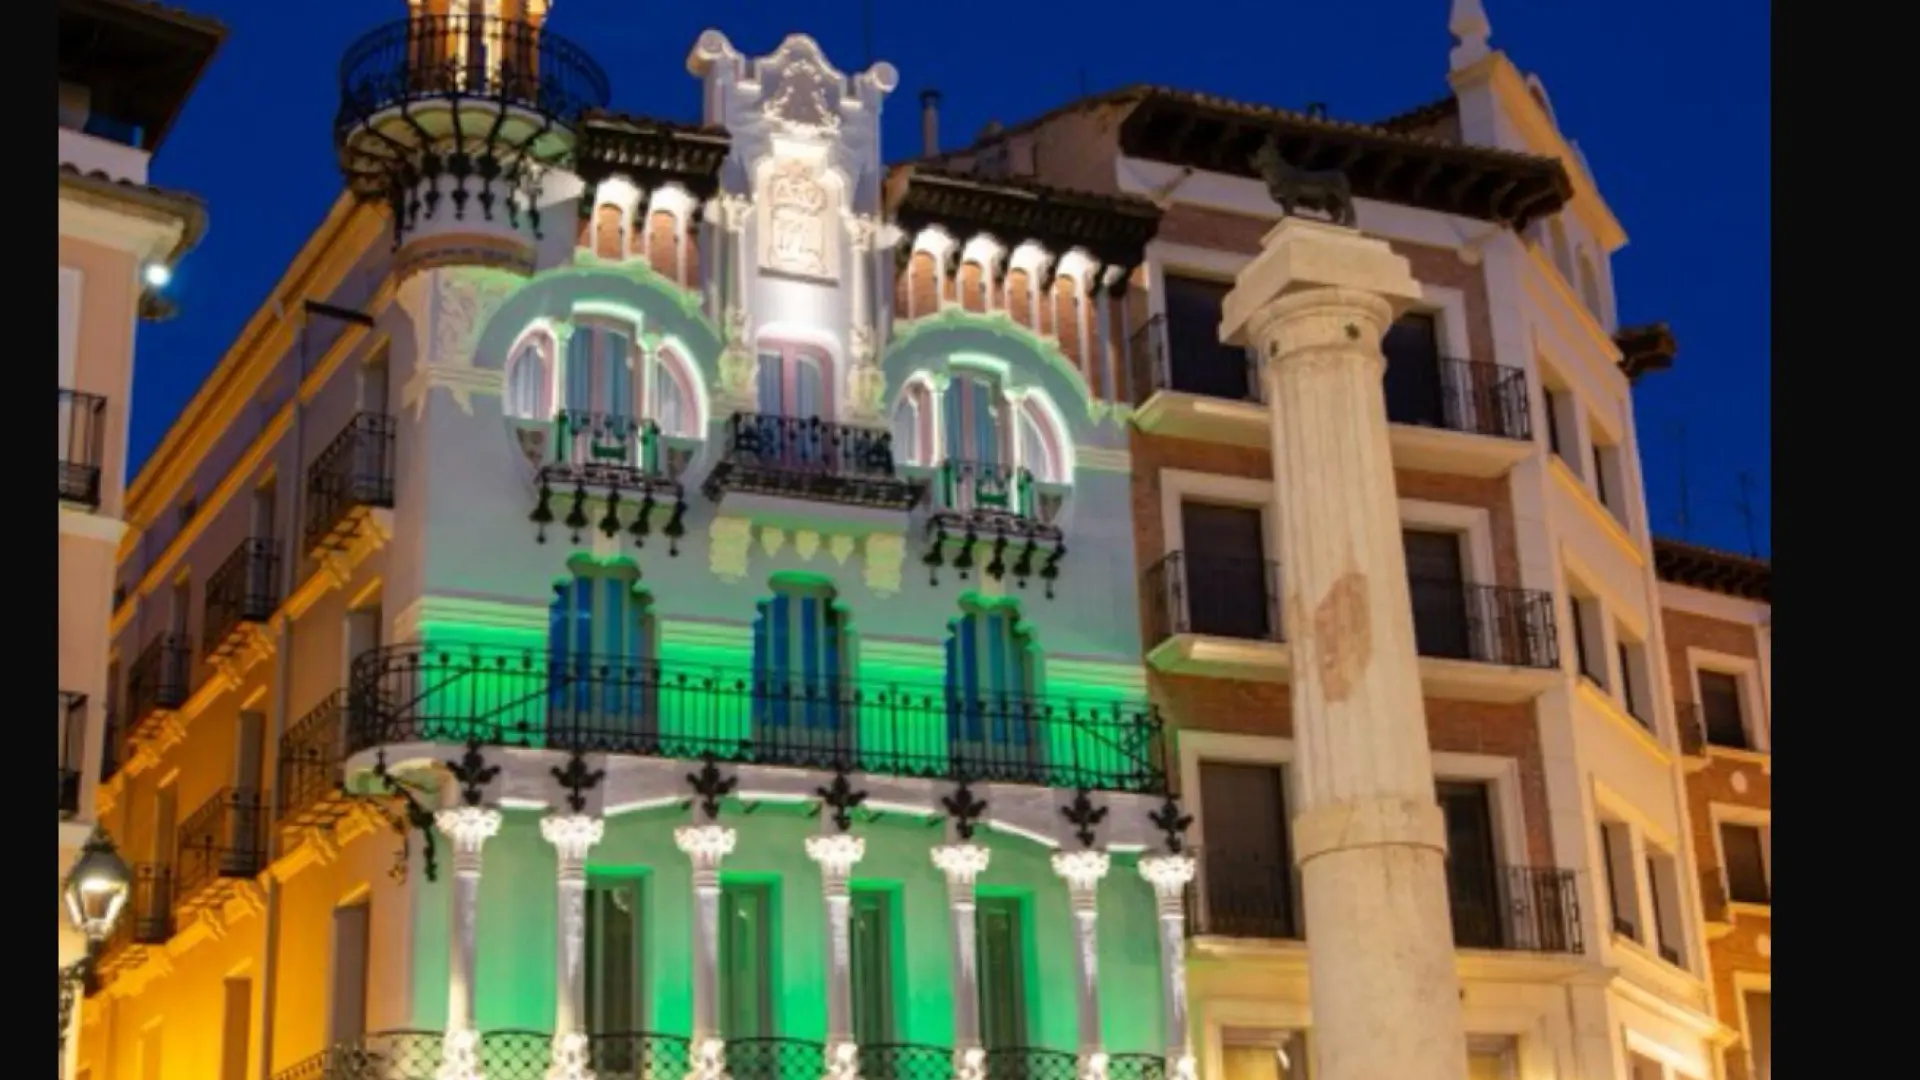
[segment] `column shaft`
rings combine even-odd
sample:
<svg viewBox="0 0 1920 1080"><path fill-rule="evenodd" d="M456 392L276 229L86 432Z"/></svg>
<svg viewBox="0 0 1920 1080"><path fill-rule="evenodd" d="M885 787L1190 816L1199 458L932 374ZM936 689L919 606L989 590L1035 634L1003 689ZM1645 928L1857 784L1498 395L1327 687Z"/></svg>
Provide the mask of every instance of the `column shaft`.
<svg viewBox="0 0 1920 1080"><path fill-rule="evenodd" d="M557 891L555 1009L551 1059L546 1080L591 1080L584 1014L585 972L585 863L588 850L604 836L604 819L576 814L551 816L541 821L543 837L555 846L557 858Z"/></svg>
<svg viewBox="0 0 1920 1080"><path fill-rule="evenodd" d="M987 848L968 842L937 846L932 853L935 864L946 876L950 909L953 958L953 983L955 1080L980 1080L984 1075L984 1056L981 1050L979 1023L975 880L988 866L989 854Z"/></svg>
<svg viewBox="0 0 1920 1080"><path fill-rule="evenodd" d="M852 1023L850 933L851 898L848 881L851 870L864 853L864 840L845 833L828 833L806 839L807 854L821 866L827 925L829 961L827 999L826 1077L830 1080L850 1080L858 1074L858 1055Z"/></svg>
<svg viewBox="0 0 1920 1080"><path fill-rule="evenodd" d="M1193 1080L1194 1064L1190 1043L1186 990L1184 893L1196 870L1196 861L1189 854L1145 856L1139 863L1140 873L1154 886L1161 961L1164 1033L1168 1080Z"/></svg>
<svg viewBox="0 0 1920 1080"><path fill-rule="evenodd" d="M448 1008L438 1080L479 1080L479 1036L475 1028L474 999L477 935L477 908L484 842L499 832L503 819L498 811L478 806L461 806L440 811L435 820L438 827L453 843L452 922L449 944Z"/></svg>
<svg viewBox="0 0 1920 1080"><path fill-rule="evenodd" d="M691 1041L692 1071L689 1076L698 1080L717 1080L725 1075L724 1046L719 1034L718 971L720 882L719 869L722 859L733 850L738 836L734 829L714 824L681 827L675 831L676 845L692 859L692 883L695 901L692 1037Z"/></svg>
<svg viewBox="0 0 1920 1080"><path fill-rule="evenodd" d="M1099 883L1110 869L1110 856L1099 850L1058 852L1051 858L1054 871L1068 882L1076 936L1077 1014L1079 1069L1082 1080L1103 1080L1106 1074L1106 1056L1103 1050L1098 993L1097 895Z"/></svg>

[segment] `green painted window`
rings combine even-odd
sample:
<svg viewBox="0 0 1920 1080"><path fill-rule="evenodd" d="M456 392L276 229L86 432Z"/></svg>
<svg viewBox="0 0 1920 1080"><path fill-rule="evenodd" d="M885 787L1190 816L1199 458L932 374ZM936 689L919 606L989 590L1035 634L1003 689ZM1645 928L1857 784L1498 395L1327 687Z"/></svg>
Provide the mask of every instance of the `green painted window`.
<svg viewBox="0 0 1920 1080"><path fill-rule="evenodd" d="M586 981L585 994L586 1027L589 1033L625 1033L645 1030L641 993L641 902L640 881L634 878L590 879L585 898L586 929L585 942Z"/></svg>
<svg viewBox="0 0 1920 1080"><path fill-rule="evenodd" d="M979 897L976 910L976 935L978 955L981 1035L984 1046L989 1050L1024 1048L1026 1044L1024 985L1024 922L1019 897Z"/></svg>
<svg viewBox="0 0 1920 1080"><path fill-rule="evenodd" d="M724 882L720 899L720 963L721 1035L728 1039L769 1037L773 1035L771 987L773 983L772 954L774 906L772 886L763 882Z"/></svg>
<svg viewBox="0 0 1920 1080"><path fill-rule="evenodd" d="M850 924L851 952L852 1027L855 1042L863 1047L893 1043L893 1028L891 955L893 906L891 893L877 889L860 889L853 891Z"/></svg>

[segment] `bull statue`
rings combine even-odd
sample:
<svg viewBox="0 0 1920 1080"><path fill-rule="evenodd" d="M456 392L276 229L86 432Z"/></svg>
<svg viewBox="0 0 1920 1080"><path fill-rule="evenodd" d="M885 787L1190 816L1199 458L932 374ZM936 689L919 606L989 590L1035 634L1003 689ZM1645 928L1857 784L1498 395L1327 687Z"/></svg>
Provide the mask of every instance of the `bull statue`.
<svg viewBox="0 0 1920 1080"><path fill-rule="evenodd" d="M1304 170L1291 165L1282 157L1275 139L1269 137L1250 161L1265 180L1271 198L1280 206L1284 216L1297 216L1297 209L1306 209L1326 214L1331 223L1353 228L1356 221L1350 182L1345 174L1337 170Z"/></svg>

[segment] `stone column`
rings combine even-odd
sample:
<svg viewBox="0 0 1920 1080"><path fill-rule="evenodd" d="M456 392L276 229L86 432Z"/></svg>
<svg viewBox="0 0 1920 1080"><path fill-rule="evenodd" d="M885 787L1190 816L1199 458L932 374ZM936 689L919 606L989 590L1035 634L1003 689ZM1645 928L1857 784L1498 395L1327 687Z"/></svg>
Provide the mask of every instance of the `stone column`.
<svg viewBox="0 0 1920 1080"><path fill-rule="evenodd" d="M1097 982L1097 894L1099 884L1110 868L1110 856L1099 850L1057 851L1052 857L1052 867L1069 885L1071 908L1075 926L1078 993L1078 1067L1080 1080L1106 1080L1107 1056L1103 1050Z"/></svg>
<svg viewBox="0 0 1920 1080"><path fill-rule="evenodd" d="M584 1015L585 971L585 862L588 850L604 836L605 819L582 814L548 816L541 821L542 836L557 849L558 933L556 956L555 997L556 1005L551 1057L545 1080L592 1080Z"/></svg>
<svg viewBox="0 0 1920 1080"><path fill-rule="evenodd" d="M690 1044L692 1059L689 1080L722 1080L725 1076L724 1044L718 1033L719 867L724 857L733 851L738 837L735 829L715 824L684 826L675 830L676 845L692 859L695 904L692 1037Z"/></svg>
<svg viewBox="0 0 1920 1080"><path fill-rule="evenodd" d="M752 213L752 200L746 196L723 194L713 202L724 234L719 246L727 253L725 268L717 269L716 276L722 283L720 314L725 343L720 359L722 392L739 408L754 408L757 358L749 341L750 317L747 305L746 270L750 256L745 230Z"/></svg>
<svg viewBox="0 0 1920 1080"><path fill-rule="evenodd" d="M950 908L954 974L953 984L955 1080L984 1080L985 1070L979 1030L975 881L988 866L990 853L986 848L967 840L935 847L932 851L933 861L946 877Z"/></svg>
<svg viewBox="0 0 1920 1080"><path fill-rule="evenodd" d="M821 867L826 910L829 951L825 1080L855 1080L858 1074L857 1047L852 1029L849 874L864 853L864 840L849 834L836 832L806 838L806 854Z"/></svg>
<svg viewBox="0 0 1920 1080"><path fill-rule="evenodd" d="M1185 854L1162 854L1143 857L1138 863L1140 874L1154 887L1159 931L1162 977L1163 1023L1166 1045L1166 1080L1194 1080L1196 1069L1190 1042L1187 1006L1185 963L1185 890L1195 875L1197 864L1193 856Z"/></svg>
<svg viewBox="0 0 1920 1080"><path fill-rule="evenodd" d="M1262 253L1242 271L1223 305L1222 340L1258 348L1271 407L1272 457L1279 514L1286 627L1293 654L1292 705L1302 791L1292 826L1294 856L1302 874L1318 1080L1465 1080L1465 1045L1446 890L1444 824L1435 796L1384 401L1381 339L1397 309L1421 294L1404 257L1352 229L1288 217L1266 235Z"/></svg>
<svg viewBox="0 0 1920 1080"><path fill-rule="evenodd" d="M438 811L436 825L453 844L452 924L449 946L448 1008L440 1064L435 1080L482 1080L479 1052L480 1034L475 1030L474 1001L477 906L484 842L498 833L503 820L498 810L468 804Z"/></svg>

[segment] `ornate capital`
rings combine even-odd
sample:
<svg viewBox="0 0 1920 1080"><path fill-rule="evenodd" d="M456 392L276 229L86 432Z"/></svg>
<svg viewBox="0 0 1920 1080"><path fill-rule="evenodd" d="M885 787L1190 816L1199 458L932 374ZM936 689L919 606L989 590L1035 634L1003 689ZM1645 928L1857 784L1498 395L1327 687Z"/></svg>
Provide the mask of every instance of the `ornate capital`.
<svg viewBox="0 0 1920 1080"><path fill-rule="evenodd" d="M1054 872L1066 880L1075 892L1089 892L1094 890L1110 868L1110 857L1106 851L1088 850L1055 852L1052 856L1051 861Z"/></svg>
<svg viewBox="0 0 1920 1080"><path fill-rule="evenodd" d="M737 842L737 831L731 827L714 824L676 827L674 834L676 846L695 861L696 866L715 866L727 855L732 853Z"/></svg>
<svg viewBox="0 0 1920 1080"><path fill-rule="evenodd" d="M864 855L864 839L843 832L806 837L805 849L809 858L820 864L824 872L844 878Z"/></svg>
<svg viewBox="0 0 1920 1080"><path fill-rule="evenodd" d="M1189 854L1166 854L1142 857L1139 861L1139 869L1141 876L1151 883L1159 895L1178 897L1192 880L1197 870L1197 861Z"/></svg>
<svg viewBox="0 0 1920 1080"><path fill-rule="evenodd" d="M438 828L453 841L456 855L477 855L486 841L499 833L503 820L499 810L478 806L461 806L441 810L436 814L435 821Z"/></svg>
<svg viewBox="0 0 1920 1080"><path fill-rule="evenodd" d="M540 823L542 836L557 849L563 867L576 866L583 862L589 849L603 838L605 829L605 818L581 814L551 815L542 819Z"/></svg>
<svg viewBox="0 0 1920 1080"><path fill-rule="evenodd" d="M435 1074L435 1080L484 1080L479 1053L480 1033L472 1030L458 1029L444 1033L441 1051L441 1062Z"/></svg>
<svg viewBox="0 0 1920 1080"><path fill-rule="evenodd" d="M971 884L988 867L990 854L987 848L970 842L935 846L931 852L933 862L952 882Z"/></svg>

